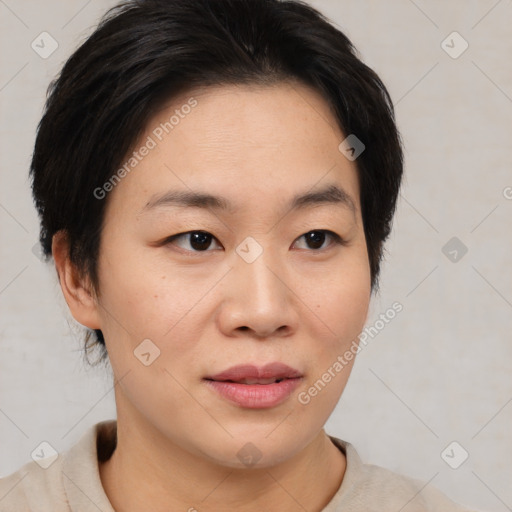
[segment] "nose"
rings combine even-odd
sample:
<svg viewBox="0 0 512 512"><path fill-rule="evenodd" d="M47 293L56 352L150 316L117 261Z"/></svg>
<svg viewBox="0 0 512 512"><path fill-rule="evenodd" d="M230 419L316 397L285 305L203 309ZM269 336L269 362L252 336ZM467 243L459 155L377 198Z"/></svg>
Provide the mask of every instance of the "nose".
<svg viewBox="0 0 512 512"><path fill-rule="evenodd" d="M254 261L248 262L238 255L235 256L233 266L223 283L223 299L221 303L218 319L220 329L227 336L233 336L248 335L258 339L289 336L297 330L299 315L300 301L291 281L290 272L286 270L285 262L270 258L269 251L265 251Z"/></svg>

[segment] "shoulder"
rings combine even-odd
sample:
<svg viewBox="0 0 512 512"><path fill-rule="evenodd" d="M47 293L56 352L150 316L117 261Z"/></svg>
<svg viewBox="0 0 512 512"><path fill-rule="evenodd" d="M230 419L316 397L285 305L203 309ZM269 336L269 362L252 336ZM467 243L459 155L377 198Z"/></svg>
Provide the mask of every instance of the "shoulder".
<svg viewBox="0 0 512 512"><path fill-rule="evenodd" d="M363 463L354 447L349 443L330 436L332 441L345 453L347 461L346 472L342 484L336 497L338 502L333 503L333 508L326 508L325 512L349 509L353 511L380 511L384 508L392 510L403 510L403 512L437 512L441 510L445 512L475 512L451 500L434 486L430 481L423 482L400 474L379 466Z"/></svg>
<svg viewBox="0 0 512 512"><path fill-rule="evenodd" d="M13 473L0 479L0 511L5 512L13 512L63 510L67 510L64 489L62 479L62 457L59 456L49 467L45 468L35 462L29 462Z"/></svg>
<svg viewBox="0 0 512 512"><path fill-rule="evenodd" d="M78 441L66 451L51 458L42 456L41 460L29 462L16 471L0 480L0 512L67 512L96 510L113 511L102 488L98 466L98 460L107 457L106 452L110 450L115 437L116 420L108 420L94 425L87 430Z"/></svg>

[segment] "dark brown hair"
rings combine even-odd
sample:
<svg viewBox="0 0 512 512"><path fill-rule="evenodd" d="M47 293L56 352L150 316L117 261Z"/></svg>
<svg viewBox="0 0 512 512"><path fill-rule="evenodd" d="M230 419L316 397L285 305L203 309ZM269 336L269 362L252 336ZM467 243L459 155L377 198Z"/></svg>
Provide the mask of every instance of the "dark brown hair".
<svg viewBox="0 0 512 512"><path fill-rule="evenodd" d="M64 229L69 238L71 260L98 290L97 267L100 238L106 203L95 196L94 191L110 179L141 134L154 110L177 94L197 86L229 84L272 84L288 80L296 80L317 90L330 106L344 135L354 134L366 147L357 160L362 212L373 290L377 287L384 242L389 234L402 176L403 158L400 138L395 122L391 99L379 77L359 59L349 39L314 8L298 0L137 0L121 3L106 14L94 32L69 58L58 77L50 85L44 114L39 125L30 172L35 203L41 219L40 240L45 257L50 258L53 234ZM88 332L103 348L101 360L107 356L102 332Z"/></svg>

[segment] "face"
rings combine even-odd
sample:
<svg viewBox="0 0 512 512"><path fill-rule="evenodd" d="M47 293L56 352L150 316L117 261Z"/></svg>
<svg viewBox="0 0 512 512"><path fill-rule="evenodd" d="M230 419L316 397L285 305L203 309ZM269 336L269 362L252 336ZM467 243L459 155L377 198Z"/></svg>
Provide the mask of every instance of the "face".
<svg viewBox="0 0 512 512"><path fill-rule="evenodd" d="M354 360L339 363L339 358L351 347L365 324L370 297L370 271L361 215L356 166L337 149L344 137L323 98L305 86L284 83L272 86L226 86L196 90L174 100L154 116L134 149L137 153L124 176L109 193L99 259L99 289L97 311L116 379L121 379L115 390L119 421L125 421L165 443L224 466L241 467L240 450L250 442L257 448L261 468L289 459L320 435L346 384ZM277 372L276 365L258 373L258 369L277 361L297 371L279 383L267 384ZM239 383L229 383L221 373L237 365L257 367L226 376Z"/></svg>

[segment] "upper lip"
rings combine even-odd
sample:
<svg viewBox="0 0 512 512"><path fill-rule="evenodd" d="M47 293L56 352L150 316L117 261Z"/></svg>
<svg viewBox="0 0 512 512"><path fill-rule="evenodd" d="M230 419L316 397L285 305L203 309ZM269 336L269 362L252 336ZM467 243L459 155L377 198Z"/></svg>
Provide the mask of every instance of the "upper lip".
<svg viewBox="0 0 512 512"><path fill-rule="evenodd" d="M273 362L260 367L248 364L234 366L229 368L226 370L214 375L205 377L207 380L224 381L232 381L236 382L248 379L285 379L298 378L302 377L301 372L285 364L278 362Z"/></svg>

